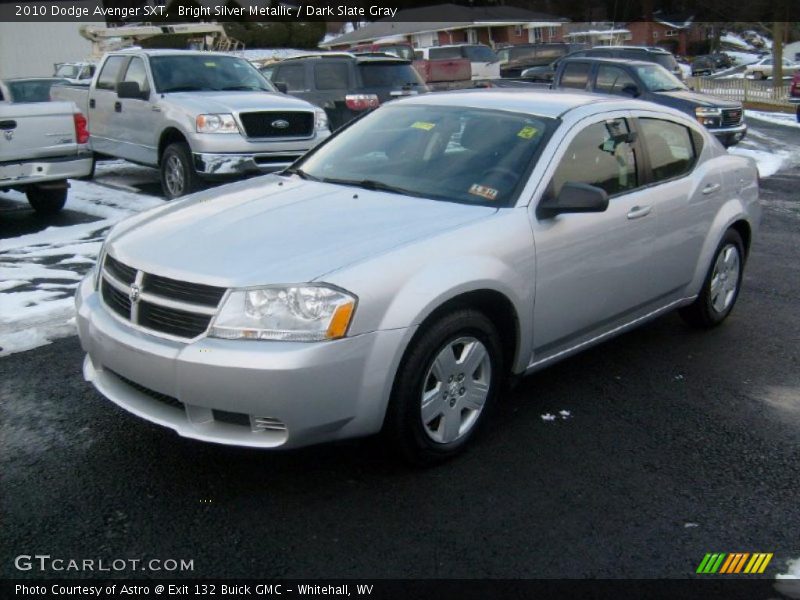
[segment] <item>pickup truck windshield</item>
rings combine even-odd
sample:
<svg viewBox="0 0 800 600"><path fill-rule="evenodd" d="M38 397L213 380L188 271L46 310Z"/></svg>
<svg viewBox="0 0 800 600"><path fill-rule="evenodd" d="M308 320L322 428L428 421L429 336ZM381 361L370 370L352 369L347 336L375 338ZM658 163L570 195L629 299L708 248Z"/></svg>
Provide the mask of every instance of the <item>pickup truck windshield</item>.
<svg viewBox="0 0 800 600"><path fill-rule="evenodd" d="M476 108L398 104L386 106L347 127L288 172L310 179L431 199L498 207L512 205L527 179L529 171L556 125L556 120L525 114Z"/></svg>
<svg viewBox="0 0 800 600"><path fill-rule="evenodd" d="M154 56L149 59L157 93L165 93L191 91L246 91L275 92L275 88L247 61L239 58L209 54L210 55L176 55Z"/></svg>
<svg viewBox="0 0 800 600"><path fill-rule="evenodd" d="M645 86L647 90L654 92L684 90L689 89L680 80L671 73L659 65L653 65L649 66L638 66L634 67L639 77Z"/></svg>

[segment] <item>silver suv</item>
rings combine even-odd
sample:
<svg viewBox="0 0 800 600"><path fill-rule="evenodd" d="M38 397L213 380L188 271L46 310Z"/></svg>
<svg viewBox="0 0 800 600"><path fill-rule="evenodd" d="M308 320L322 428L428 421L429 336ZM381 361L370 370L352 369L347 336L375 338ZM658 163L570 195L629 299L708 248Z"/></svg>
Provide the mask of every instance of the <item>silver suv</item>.
<svg viewBox="0 0 800 600"><path fill-rule="evenodd" d="M487 90L420 96L391 102L338 132L284 172L211 190L123 221L109 233L95 272L81 283L76 299L80 338L87 353L83 374L103 395L130 412L195 439L258 448L286 448L383 432L404 455L415 462L435 462L459 452L473 437L509 375L525 375L676 308L695 326L716 326L730 314L740 289L744 264L759 220L757 172L753 160L728 154L706 129L684 113L635 100L571 93Z"/></svg>

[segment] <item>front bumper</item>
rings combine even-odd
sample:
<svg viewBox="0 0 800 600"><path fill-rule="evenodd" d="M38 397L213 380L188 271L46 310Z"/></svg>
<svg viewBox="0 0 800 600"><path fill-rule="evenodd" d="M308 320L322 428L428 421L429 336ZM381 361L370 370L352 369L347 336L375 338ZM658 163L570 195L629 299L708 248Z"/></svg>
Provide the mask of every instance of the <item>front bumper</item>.
<svg viewBox="0 0 800 600"><path fill-rule="evenodd" d="M709 129L710 132L726 146L734 145L746 137L747 127L746 123L742 123L736 126L730 127Z"/></svg>
<svg viewBox="0 0 800 600"><path fill-rule="evenodd" d="M92 157L88 153L74 156L45 159L35 159L17 162L9 162L0 164L0 187L18 187L47 182L87 176L92 170Z"/></svg>
<svg viewBox="0 0 800 600"><path fill-rule="evenodd" d="M115 404L144 419L171 428L184 437L225 444L267 448L290 448L332 440L369 435L380 430L403 344L411 330L378 331L330 342L302 343L215 339L204 337L190 343L152 336L117 319L106 310L89 277L81 283L76 298L78 332L86 357L83 370L85 379Z"/></svg>
<svg viewBox="0 0 800 600"><path fill-rule="evenodd" d="M200 174L209 177L221 176L220 177L259 172L268 173L281 170L289 166L305 152L299 151L289 152L272 152L241 154L227 153L223 154L205 153L193 153L195 170Z"/></svg>

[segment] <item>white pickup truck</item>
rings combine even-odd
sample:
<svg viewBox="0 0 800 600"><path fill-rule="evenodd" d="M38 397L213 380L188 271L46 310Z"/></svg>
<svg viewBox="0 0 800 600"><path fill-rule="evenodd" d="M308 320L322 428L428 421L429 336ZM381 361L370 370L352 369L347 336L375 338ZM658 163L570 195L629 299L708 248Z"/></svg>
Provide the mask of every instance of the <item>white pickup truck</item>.
<svg viewBox="0 0 800 600"><path fill-rule="evenodd" d="M30 204L38 213L49 214L60 211L66 202L69 184L66 179L84 177L91 173L92 159L88 145L89 133L86 126L86 119L71 102L37 102L13 103L7 89L0 83L0 191L15 190L25 193Z"/></svg>
<svg viewBox="0 0 800 600"><path fill-rule="evenodd" d="M97 154L125 159L136 163L159 168L164 196L174 198L198 190L204 180L228 178L249 173L266 173L283 169L330 134L327 117L323 110L305 101L282 94L247 61L229 54L193 51L131 49L106 54L89 86L53 86L51 93L52 99L73 101L88 114L91 148Z"/></svg>

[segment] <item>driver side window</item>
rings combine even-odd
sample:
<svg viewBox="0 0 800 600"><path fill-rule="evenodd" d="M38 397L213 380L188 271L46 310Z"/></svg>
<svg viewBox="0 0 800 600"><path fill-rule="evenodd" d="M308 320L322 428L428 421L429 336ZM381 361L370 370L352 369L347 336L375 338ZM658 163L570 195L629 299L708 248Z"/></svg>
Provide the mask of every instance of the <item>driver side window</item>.
<svg viewBox="0 0 800 600"><path fill-rule="evenodd" d="M638 186L636 149L630 138L630 131L627 119L609 119L586 127L574 138L563 156L549 185L547 195L556 198L565 182L583 183L599 187L612 196L632 190Z"/></svg>

